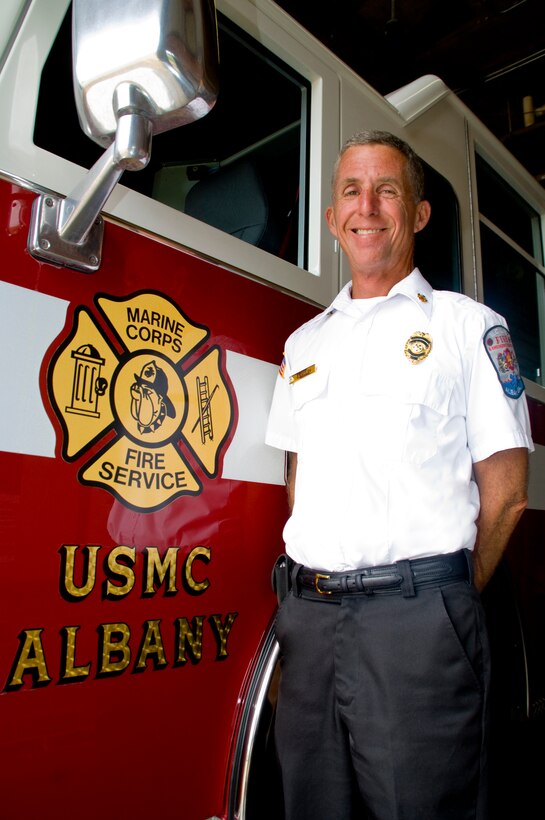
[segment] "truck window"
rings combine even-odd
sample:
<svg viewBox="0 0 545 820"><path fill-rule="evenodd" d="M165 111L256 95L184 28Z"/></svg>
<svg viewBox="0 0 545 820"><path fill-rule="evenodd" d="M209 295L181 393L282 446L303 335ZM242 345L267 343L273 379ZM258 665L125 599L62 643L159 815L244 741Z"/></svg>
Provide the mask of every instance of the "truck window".
<svg viewBox="0 0 545 820"><path fill-rule="evenodd" d="M540 216L483 158L477 155L476 162L483 278L484 302L504 316L508 322L515 346L522 376L543 385L543 364L545 289L545 270L543 266L543 243Z"/></svg>
<svg viewBox="0 0 545 820"><path fill-rule="evenodd" d="M435 289L461 292L461 253L459 207L457 199L451 184L431 166L423 161L425 176L425 197L431 204L431 218L424 230L415 235L415 264Z"/></svg>
<svg viewBox="0 0 545 820"><path fill-rule="evenodd" d="M123 173L121 184L179 210L282 258L305 268L307 133L310 96L308 82L222 15L218 15L220 62L220 90L215 108L203 119L154 137L150 162L144 171ZM43 69L34 130L34 142L40 147L90 169L102 152L102 148L84 135L79 126L72 88L71 53L71 14L69 10Z"/></svg>

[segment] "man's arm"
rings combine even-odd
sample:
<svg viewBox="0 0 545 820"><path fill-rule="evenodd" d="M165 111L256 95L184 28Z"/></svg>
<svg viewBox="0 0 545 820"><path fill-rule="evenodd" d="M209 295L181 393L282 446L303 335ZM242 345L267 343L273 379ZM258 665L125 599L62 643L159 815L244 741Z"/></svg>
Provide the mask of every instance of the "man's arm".
<svg viewBox="0 0 545 820"><path fill-rule="evenodd" d="M512 533L527 504L528 470L528 453L526 448L514 448L498 452L473 465L475 478L480 494L480 512L477 521L477 539L473 556L475 584L478 590L482 590L491 577L506 547Z"/></svg>
<svg viewBox="0 0 545 820"><path fill-rule="evenodd" d="M286 485L290 513L293 509L295 494L295 482L297 466L297 454L292 452L288 452L287 455L286 478Z"/></svg>

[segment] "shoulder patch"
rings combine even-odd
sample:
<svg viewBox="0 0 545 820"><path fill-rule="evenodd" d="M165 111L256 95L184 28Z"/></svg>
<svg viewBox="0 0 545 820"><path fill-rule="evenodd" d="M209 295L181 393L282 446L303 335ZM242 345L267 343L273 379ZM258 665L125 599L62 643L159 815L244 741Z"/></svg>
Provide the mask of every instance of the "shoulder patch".
<svg viewBox="0 0 545 820"><path fill-rule="evenodd" d="M503 390L508 397L518 399L524 391L524 386L510 333L505 326L496 325L486 331L483 340L487 353L495 369Z"/></svg>

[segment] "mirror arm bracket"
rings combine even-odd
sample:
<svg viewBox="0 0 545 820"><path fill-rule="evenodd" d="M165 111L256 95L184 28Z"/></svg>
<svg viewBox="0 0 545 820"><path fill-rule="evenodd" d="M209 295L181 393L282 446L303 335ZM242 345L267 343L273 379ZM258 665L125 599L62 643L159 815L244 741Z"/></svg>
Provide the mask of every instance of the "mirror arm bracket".
<svg viewBox="0 0 545 820"><path fill-rule="evenodd" d="M134 85L114 95L114 102L117 114L117 127L114 141L70 194L65 197L48 194L38 196L33 204L28 241L28 250L34 258L59 266L64 266L88 273L95 272L100 267L104 226L101 211L124 170L140 170L146 166L151 155L152 123L147 114L144 97ZM129 98L138 100L139 105L126 103Z"/></svg>

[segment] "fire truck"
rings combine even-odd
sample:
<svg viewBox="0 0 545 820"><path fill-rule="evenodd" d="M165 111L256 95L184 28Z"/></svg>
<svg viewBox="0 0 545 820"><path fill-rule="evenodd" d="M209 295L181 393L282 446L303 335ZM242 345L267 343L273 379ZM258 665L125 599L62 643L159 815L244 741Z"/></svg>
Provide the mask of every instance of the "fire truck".
<svg viewBox="0 0 545 820"><path fill-rule="evenodd" d="M273 626L277 602L269 581L287 515L283 455L263 444L269 405L285 337L329 302L350 276L346 263L325 224L332 166L343 140L362 127L390 130L407 140L424 159L433 220L418 238L416 262L434 287L460 291L497 309L509 322L525 383L536 447L531 463L530 501L501 565L485 594L495 661L494 789L504 809L512 799L526 819L533 815L524 800L539 776L535 751L543 744L545 606L545 341L544 190L437 77L425 76L383 98L270 0L73 0L4 0L0 12L0 329L3 387L0 394L0 686L1 766L0 815L11 818L179 818L183 820L280 820L282 813L272 736L278 668Z"/></svg>

